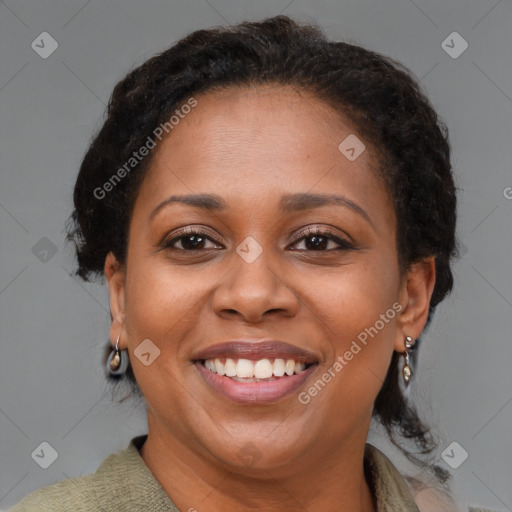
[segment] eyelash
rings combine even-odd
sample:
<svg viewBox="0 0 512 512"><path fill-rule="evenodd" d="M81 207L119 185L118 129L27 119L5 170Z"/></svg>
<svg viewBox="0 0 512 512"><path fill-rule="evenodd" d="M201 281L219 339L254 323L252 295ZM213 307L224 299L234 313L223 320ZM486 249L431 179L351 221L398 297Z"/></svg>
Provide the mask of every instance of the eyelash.
<svg viewBox="0 0 512 512"><path fill-rule="evenodd" d="M314 236L319 236L335 242L341 247L334 249L330 249L315 251L306 249L302 249L299 251L318 252L330 252L334 250L350 250L355 248L348 242L334 235L328 230L323 230L319 228L308 228L297 237L292 243L292 245L306 238ZM181 239L196 235L214 242L220 244L220 243L209 236L206 232L199 229L189 228L181 231L178 235L167 241L163 245L164 248L176 251L192 253L204 251L208 249L194 249L190 250L186 249L178 249L171 246L175 243L181 240Z"/></svg>

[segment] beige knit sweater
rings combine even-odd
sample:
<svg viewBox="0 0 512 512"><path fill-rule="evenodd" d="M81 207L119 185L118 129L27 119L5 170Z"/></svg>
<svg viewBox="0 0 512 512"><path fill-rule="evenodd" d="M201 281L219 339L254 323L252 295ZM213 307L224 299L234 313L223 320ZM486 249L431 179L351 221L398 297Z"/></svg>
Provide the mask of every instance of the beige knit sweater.
<svg viewBox="0 0 512 512"><path fill-rule="evenodd" d="M108 456L93 474L60 481L34 491L6 512L115 512L123 511L138 512L180 512L155 478L140 456L139 450L148 436L144 435L133 438L125 449ZM365 447L364 463L369 485L376 500L378 512L443 512L458 511L447 501L425 501L425 496L421 491L417 496L423 496L424 508L419 508L415 503L413 497L414 489L402 477L390 460L377 448L367 443ZM183 512L195 512L194 504L201 511L208 510L207 506L191 503L190 508Z"/></svg>

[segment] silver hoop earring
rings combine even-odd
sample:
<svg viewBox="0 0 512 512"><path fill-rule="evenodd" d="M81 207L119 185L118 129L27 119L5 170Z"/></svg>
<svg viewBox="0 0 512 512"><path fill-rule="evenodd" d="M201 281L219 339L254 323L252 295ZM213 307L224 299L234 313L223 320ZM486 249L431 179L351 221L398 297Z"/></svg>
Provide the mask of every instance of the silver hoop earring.
<svg viewBox="0 0 512 512"><path fill-rule="evenodd" d="M120 334L117 339L115 347L110 354L107 360L106 367L107 371L112 375L121 375L125 373L128 367L129 360L127 354L125 350L119 350L119 344Z"/></svg>
<svg viewBox="0 0 512 512"><path fill-rule="evenodd" d="M412 370L409 364L409 351L412 347L414 342L410 336L406 336L405 341L405 345L406 349L403 355L405 360L404 365L402 370L402 374L405 386L407 388L413 374Z"/></svg>

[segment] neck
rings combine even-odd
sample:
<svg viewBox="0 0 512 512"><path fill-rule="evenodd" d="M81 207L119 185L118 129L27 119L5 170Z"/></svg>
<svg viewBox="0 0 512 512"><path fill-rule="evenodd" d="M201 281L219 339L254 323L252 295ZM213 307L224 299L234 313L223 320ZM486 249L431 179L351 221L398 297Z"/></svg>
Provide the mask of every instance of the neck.
<svg viewBox="0 0 512 512"><path fill-rule="evenodd" d="M145 463L173 502L180 510L189 511L210 510L214 511L233 510L244 512L259 510L271 510L275 512L283 512L291 509L304 510L376 512L375 500L365 478L363 461L366 436L345 441L335 450L331 449L307 460L298 459L290 464L275 469L245 470L238 468L232 470L191 449L189 443L181 442L164 429L160 428L148 417L149 435L140 452Z"/></svg>

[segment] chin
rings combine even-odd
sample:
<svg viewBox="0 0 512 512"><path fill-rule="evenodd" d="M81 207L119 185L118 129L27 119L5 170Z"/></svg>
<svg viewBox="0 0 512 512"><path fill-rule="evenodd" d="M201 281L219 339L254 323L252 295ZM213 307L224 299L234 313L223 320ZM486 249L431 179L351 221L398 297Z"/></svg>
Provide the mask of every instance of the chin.
<svg viewBox="0 0 512 512"><path fill-rule="evenodd" d="M277 469L289 465L294 464L298 455L298 440L289 437L287 445L283 446L283 441L270 440L263 435L260 439L254 436L242 436L243 438L232 438L231 447L228 451L212 447L208 449L213 455L225 465L228 470L233 467L237 468L237 472L249 476L257 477L260 472L262 477L269 477L268 471Z"/></svg>

